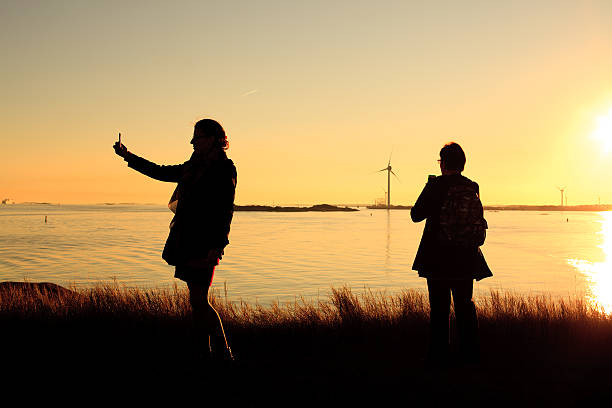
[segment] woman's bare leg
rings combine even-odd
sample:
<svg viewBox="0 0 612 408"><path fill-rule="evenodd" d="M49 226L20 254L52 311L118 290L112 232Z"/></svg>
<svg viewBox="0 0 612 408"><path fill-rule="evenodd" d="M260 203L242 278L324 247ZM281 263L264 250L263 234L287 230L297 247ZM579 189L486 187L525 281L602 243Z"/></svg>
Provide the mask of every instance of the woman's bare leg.
<svg viewBox="0 0 612 408"><path fill-rule="evenodd" d="M225 335L221 319L217 312L208 301L208 291L209 287L206 285L192 283L188 283L189 293L193 316L194 326L196 333L196 340L200 343L208 344L207 353L210 354L211 352L220 353L225 357L232 359L232 354Z"/></svg>

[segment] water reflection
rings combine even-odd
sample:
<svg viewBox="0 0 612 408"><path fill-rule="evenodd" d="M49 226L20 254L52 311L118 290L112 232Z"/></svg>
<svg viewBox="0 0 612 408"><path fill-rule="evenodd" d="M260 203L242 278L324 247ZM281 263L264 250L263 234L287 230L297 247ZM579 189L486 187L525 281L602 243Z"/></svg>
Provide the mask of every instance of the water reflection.
<svg viewBox="0 0 612 408"><path fill-rule="evenodd" d="M606 313L612 313L612 212L602 213L601 230L597 233L601 235L601 244L598 246L603 250L604 262L592 262L587 260L571 259L568 260L569 264L577 268L585 277L589 285L589 293L586 294L587 298L591 304L603 308Z"/></svg>
<svg viewBox="0 0 612 408"><path fill-rule="evenodd" d="M390 252L391 232L391 223L390 219L391 215L391 210L387 210L386 219L386 249L385 266L389 266L390 256Z"/></svg>

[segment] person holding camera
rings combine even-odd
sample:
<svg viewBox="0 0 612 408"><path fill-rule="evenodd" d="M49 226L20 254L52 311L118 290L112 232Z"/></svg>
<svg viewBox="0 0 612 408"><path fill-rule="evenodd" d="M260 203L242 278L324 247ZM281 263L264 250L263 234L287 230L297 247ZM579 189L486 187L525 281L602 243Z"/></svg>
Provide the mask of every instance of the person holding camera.
<svg viewBox="0 0 612 408"><path fill-rule="evenodd" d="M461 358L463 362L474 363L479 361L478 323L475 305L472 298L473 292L473 281L493 276L479 247L484 243L487 225L483 215L483 208L480 200L478 184L462 175L466 160L465 153L458 143L451 142L441 148L439 163L442 176L431 176L411 210L411 217L414 223L426 220L425 226L412 269L418 271L419 276L427 279L430 308L430 337L427 362L436 365L443 365L449 363L449 321L451 294L454 304Z"/></svg>
<svg viewBox="0 0 612 408"><path fill-rule="evenodd" d="M114 144L115 153L124 158L129 167L156 180L178 183L168 205L175 214L170 225L170 231L161 257L169 264L175 266L175 277L186 282L188 289L194 324L195 346L199 356L204 358L217 357L233 361L233 356L225 335L220 317L208 300L208 293L213 277L215 267L221 258L225 247L229 242L228 237L233 216L235 191L237 180L236 168L225 152L228 146L227 137L223 128L219 123L211 119L202 119L195 124L192 141L194 151L189 160L179 165L157 165L128 151L126 147L119 141Z"/></svg>

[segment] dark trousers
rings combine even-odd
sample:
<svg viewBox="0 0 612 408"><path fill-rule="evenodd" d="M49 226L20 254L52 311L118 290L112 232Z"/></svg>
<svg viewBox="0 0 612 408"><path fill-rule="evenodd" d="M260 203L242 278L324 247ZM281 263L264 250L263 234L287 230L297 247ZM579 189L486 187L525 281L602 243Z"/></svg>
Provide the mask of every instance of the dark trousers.
<svg viewBox="0 0 612 408"><path fill-rule="evenodd" d="M463 358L474 360L478 359L479 348L478 335L478 324L476 310L472 297L473 291L473 280L447 280L427 279L430 307L430 342L429 357L433 359L443 359L448 355L449 339L449 321L451 298L451 293L453 298L460 351Z"/></svg>

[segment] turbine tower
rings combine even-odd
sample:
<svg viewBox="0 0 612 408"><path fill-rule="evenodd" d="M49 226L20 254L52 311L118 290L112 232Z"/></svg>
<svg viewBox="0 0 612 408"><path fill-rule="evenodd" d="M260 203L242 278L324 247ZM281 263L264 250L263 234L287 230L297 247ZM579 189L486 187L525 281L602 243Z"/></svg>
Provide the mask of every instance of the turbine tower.
<svg viewBox="0 0 612 408"><path fill-rule="evenodd" d="M391 157L392 153L391 152L389 159L387 167L380 170L377 172L387 171L388 175L388 179L387 198L387 209L391 209L391 203L390 196L391 198L390 189L390 175L393 174L398 180L399 182L399 179L395 173L392 170L391 163L390 165Z"/></svg>
<svg viewBox="0 0 612 408"><path fill-rule="evenodd" d="M561 196L561 206L565 205L564 204L564 192L566 188L565 186L563 187L556 187L560 190Z"/></svg>

